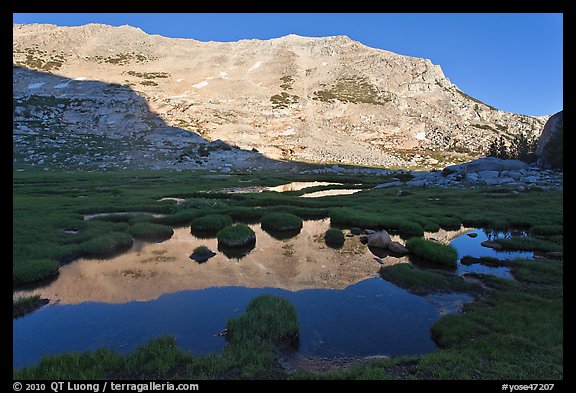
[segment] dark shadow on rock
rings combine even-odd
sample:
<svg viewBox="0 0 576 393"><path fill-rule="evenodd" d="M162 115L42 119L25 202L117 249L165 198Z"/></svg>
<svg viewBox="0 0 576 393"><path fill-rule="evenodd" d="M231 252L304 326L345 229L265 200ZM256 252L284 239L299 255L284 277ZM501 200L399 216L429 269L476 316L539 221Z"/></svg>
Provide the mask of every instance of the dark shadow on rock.
<svg viewBox="0 0 576 393"><path fill-rule="evenodd" d="M243 149L220 140L210 142L199 133L168 124L149 107L146 98L129 86L101 81L70 79L47 72L38 71L13 65L13 81L14 135L33 142L35 153L47 156L42 163L42 167L85 169L127 167L135 164L156 169L186 169L203 168L197 162L205 161L214 152L241 153L243 158L255 162L257 166L268 165L276 166L282 165L284 161L270 159L258 152ZM15 164L24 163L30 143L14 144ZM66 147L56 159L51 158L54 146ZM110 157L106 163L101 155L94 157L103 151ZM223 166L222 171L231 171ZM94 150L102 146L104 150ZM65 158L71 159L64 163ZM130 162L124 163L128 158Z"/></svg>
<svg viewBox="0 0 576 393"><path fill-rule="evenodd" d="M368 247L372 254L380 258L384 258L388 256L390 253L388 249L379 247L369 246Z"/></svg>

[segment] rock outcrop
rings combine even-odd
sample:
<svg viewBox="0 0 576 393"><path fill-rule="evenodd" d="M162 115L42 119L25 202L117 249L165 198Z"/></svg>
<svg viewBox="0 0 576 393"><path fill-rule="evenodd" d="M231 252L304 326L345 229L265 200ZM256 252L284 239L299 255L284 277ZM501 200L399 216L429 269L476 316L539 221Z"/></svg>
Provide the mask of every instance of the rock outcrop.
<svg viewBox="0 0 576 393"><path fill-rule="evenodd" d="M131 26L114 27L96 24L74 27L15 24L13 29L14 147L16 161L35 156L28 164L49 167L55 163L72 167L110 164L105 151L101 152L97 163L79 157L55 155L51 149L38 155L29 142L55 144L61 150L79 134L88 146L116 139L114 151L124 148L124 142L136 152L153 147L162 150L164 162L153 166L184 168L202 166L202 155L195 151L183 151L196 138L208 143L219 139L240 151L259 152L267 158L319 162L337 162L371 166L436 168L477 158L495 136L539 135L548 117L532 117L500 111L467 95L447 78L440 67L429 60L399 55L385 50L371 48L343 36L314 38L291 35L269 40L243 40L236 42L206 42L149 35ZM123 168L134 164L129 154L120 154ZM180 134L165 127L179 128L190 135L189 141ZM57 142L42 142L43 138Z"/></svg>
<svg viewBox="0 0 576 393"><path fill-rule="evenodd" d="M563 169L563 111L560 111L549 118L544 127L540 136L538 147L536 153L539 158L539 165L545 168L552 168Z"/></svg>

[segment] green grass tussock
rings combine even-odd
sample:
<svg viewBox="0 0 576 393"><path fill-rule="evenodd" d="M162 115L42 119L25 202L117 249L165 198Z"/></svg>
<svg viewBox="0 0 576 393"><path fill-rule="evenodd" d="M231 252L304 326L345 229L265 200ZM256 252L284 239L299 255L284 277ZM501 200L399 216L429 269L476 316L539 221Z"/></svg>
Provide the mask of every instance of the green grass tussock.
<svg viewBox="0 0 576 393"><path fill-rule="evenodd" d="M342 246L345 242L345 237L343 233L340 229L333 228L329 228L326 232L324 236L324 239L327 245L334 246L338 246L336 247Z"/></svg>
<svg viewBox="0 0 576 393"><path fill-rule="evenodd" d="M270 231L296 231L301 229L303 225L303 222L301 218L295 215L288 213L271 213L264 215L261 219L261 225L263 230Z"/></svg>
<svg viewBox="0 0 576 393"><path fill-rule="evenodd" d="M51 259L31 259L17 264L13 264L13 285L19 285L24 283L37 281L58 275L60 265L58 261Z"/></svg>
<svg viewBox="0 0 576 393"><path fill-rule="evenodd" d="M456 267L457 264L458 254L455 248L451 246L442 244L437 242L421 238L414 237L407 241L406 246L412 253L428 261L441 265L451 267Z"/></svg>
<svg viewBox="0 0 576 393"><path fill-rule="evenodd" d="M33 295L31 296L24 296L17 298L13 300L13 318L17 318L25 315L30 313L43 306L49 303L49 299L42 298L38 295Z"/></svg>
<svg viewBox="0 0 576 393"><path fill-rule="evenodd" d="M242 247L250 245L253 245L256 241L255 233L251 228L244 224L237 224L226 227L217 233L218 244L227 247Z"/></svg>
<svg viewBox="0 0 576 393"><path fill-rule="evenodd" d="M515 236L508 238L498 238L493 240L501 245L504 250L523 251L542 251L540 252L559 251L564 248L560 244L542 239L528 238L526 237Z"/></svg>
<svg viewBox="0 0 576 393"><path fill-rule="evenodd" d="M382 278L393 283L398 286L418 295L424 295L436 292L454 292L456 291L469 292L478 290L478 286L470 283L466 281L462 278L451 273L439 270L425 269L420 269L406 263L382 267L379 269L379 273Z"/></svg>
<svg viewBox="0 0 576 393"><path fill-rule="evenodd" d="M192 230L195 231L216 232L232 224L233 222L232 218L228 215L216 214L211 214L204 216L193 219L190 225Z"/></svg>
<svg viewBox="0 0 576 393"><path fill-rule="evenodd" d="M80 245L80 253L85 256L97 258L98 257L107 257L118 252L124 251L131 247L133 243L133 239L130 234L123 232L111 232L106 234L93 238Z"/></svg>
<svg viewBox="0 0 576 393"><path fill-rule="evenodd" d="M252 340L257 340L275 345L288 344L298 340L299 336L299 323L295 307L287 300L281 297L269 295L260 295L252 300L248 305L246 311L242 316L229 320L227 325L228 333L226 336L228 342L233 345Z"/></svg>
<svg viewBox="0 0 576 393"><path fill-rule="evenodd" d="M168 226L164 225L147 222L140 222L135 224L128 228L127 232L131 234L134 238L148 240L165 240L171 238L174 232L172 228Z"/></svg>

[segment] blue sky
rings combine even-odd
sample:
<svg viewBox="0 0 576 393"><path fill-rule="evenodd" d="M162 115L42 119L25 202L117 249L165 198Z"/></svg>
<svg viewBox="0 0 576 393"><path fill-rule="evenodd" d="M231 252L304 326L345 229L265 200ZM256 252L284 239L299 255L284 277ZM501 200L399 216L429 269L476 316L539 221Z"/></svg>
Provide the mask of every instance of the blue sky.
<svg viewBox="0 0 576 393"><path fill-rule="evenodd" d="M147 33L170 37L191 38L202 41L233 41L252 38L265 39L278 37L292 33L305 36L345 35L368 46L388 50L399 54L430 59L433 63L441 66L446 76L464 92L490 105L503 110L530 115L549 115L563 109L563 14L511 13L424 14L338 13L321 14L287 13L227 14L223 13L175 14L164 13L132 14L97 13L27 14L14 14L14 23L49 23L65 26L71 26L89 23L103 23L117 26L127 24L140 28Z"/></svg>

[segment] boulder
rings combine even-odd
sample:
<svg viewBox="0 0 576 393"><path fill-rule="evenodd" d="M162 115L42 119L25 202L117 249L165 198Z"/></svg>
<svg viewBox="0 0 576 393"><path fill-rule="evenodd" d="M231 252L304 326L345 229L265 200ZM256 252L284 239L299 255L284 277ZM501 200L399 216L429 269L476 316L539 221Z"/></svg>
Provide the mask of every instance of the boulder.
<svg viewBox="0 0 576 393"><path fill-rule="evenodd" d="M411 186L418 187L427 185L427 181L423 179L421 180L412 180L407 182L406 185Z"/></svg>
<svg viewBox="0 0 576 393"><path fill-rule="evenodd" d="M516 171L528 168L530 166L526 163L518 160L507 160L494 157L485 157L461 164L448 166L442 172L444 176L454 173L460 174L477 173L485 171L495 171L499 172L504 171Z"/></svg>
<svg viewBox="0 0 576 393"><path fill-rule="evenodd" d="M398 242L394 241L391 241L388 246L388 249L393 253L403 255L409 254L411 252L407 248Z"/></svg>
<svg viewBox="0 0 576 393"><path fill-rule="evenodd" d="M497 171L490 170L487 170L478 172L477 173L480 179L484 180L497 178L499 176L499 172Z"/></svg>
<svg viewBox="0 0 576 393"><path fill-rule="evenodd" d="M391 187L401 186L403 184L399 181L395 181L391 182L385 183L377 185L372 189L386 188Z"/></svg>
<svg viewBox="0 0 576 393"><path fill-rule="evenodd" d="M470 182L477 182L479 179L479 175L476 173L467 173L465 176L464 180Z"/></svg>
<svg viewBox="0 0 576 393"><path fill-rule="evenodd" d="M371 247L388 248L389 244L391 243L391 239L389 234L384 230L377 232L368 235L367 240L367 245Z"/></svg>

